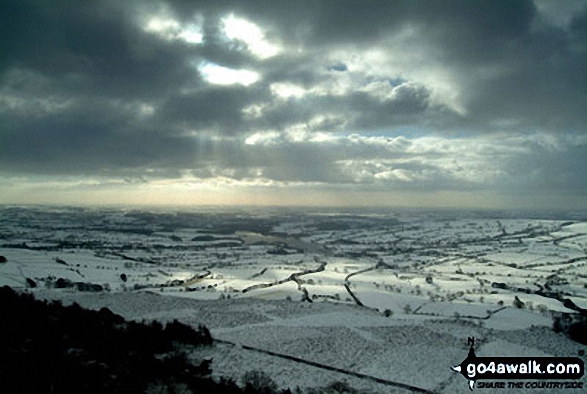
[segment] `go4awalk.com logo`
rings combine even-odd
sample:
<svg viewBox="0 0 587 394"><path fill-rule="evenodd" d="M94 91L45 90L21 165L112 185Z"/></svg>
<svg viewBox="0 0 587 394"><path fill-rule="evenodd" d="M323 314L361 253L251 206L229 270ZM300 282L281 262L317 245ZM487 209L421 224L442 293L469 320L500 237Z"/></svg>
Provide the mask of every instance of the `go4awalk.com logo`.
<svg viewBox="0 0 587 394"><path fill-rule="evenodd" d="M477 381L486 380L491 380L491 383L479 382L479 387L506 388L541 388L545 389L576 388L583 389L583 382L569 381L580 379L584 373L584 363L580 358L574 357L477 357L474 348L474 339L469 338L470 348L468 356L458 365L451 367L453 371L461 373L469 382L469 387L472 391ZM558 380L558 382L544 382L544 380ZM508 382L499 382L506 379ZM523 380L523 382L516 381Z"/></svg>

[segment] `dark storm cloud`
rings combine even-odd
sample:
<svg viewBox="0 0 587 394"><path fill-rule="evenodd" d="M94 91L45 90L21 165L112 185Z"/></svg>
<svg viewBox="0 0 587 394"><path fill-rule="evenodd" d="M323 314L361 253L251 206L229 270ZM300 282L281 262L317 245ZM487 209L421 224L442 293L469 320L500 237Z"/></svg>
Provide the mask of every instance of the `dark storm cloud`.
<svg viewBox="0 0 587 394"><path fill-rule="evenodd" d="M198 146L197 141L184 137L179 137L147 129L146 130L124 111L119 109L115 103L106 106L99 102L84 100L67 110L56 114L29 118L0 133L0 166L6 171L45 174L84 174L89 175L102 172L115 174L119 169L155 166L173 171L193 162ZM3 115L0 119L4 125L10 121Z"/></svg>
<svg viewBox="0 0 587 394"><path fill-rule="evenodd" d="M128 99L162 94L169 90L174 90L185 83L190 74L185 61L185 49L177 45L167 45L141 32L131 22L129 12L108 2L85 2L81 3L67 2L48 3L35 1L3 2L1 11L3 19L1 30L3 58L0 62L0 70L6 72L12 69L31 70L55 82L54 90L65 89L72 95L105 95ZM72 85L71 78L78 82Z"/></svg>
<svg viewBox="0 0 587 394"><path fill-rule="evenodd" d="M161 177L174 177L186 170L210 178L226 170L236 179L251 177L259 167L263 177L271 180L334 183L402 183L413 188L472 187L474 176L482 177L483 166L475 171L443 161L453 153L450 149L413 153L409 144L395 149L365 137L376 132L395 133L405 127L430 132L476 136L505 131L514 135L531 131L584 136L587 129L587 5L525 1L500 2L475 0L433 1L255 1L107 1L49 2L35 1L1 2L0 16L0 164L5 174L138 175L156 169ZM546 181L550 188L582 188L585 145L569 144L559 153L534 148L517 159L511 154L512 168L540 175L527 178L526 188ZM279 52L263 59L243 42L226 38L222 30L221 19L231 14L256 23ZM201 71L203 63L259 74L255 83L212 84ZM290 135L301 128L307 133L324 132L358 133L356 139L340 139L324 143L305 135L300 142ZM204 41L195 44L178 38L178 29L198 22ZM271 143L245 144L247 136L270 131L281 136ZM159 32L146 28L151 16L171 19L175 25ZM511 188L521 176L510 172L511 177L488 182L496 188ZM495 174L509 174L501 168Z"/></svg>
<svg viewBox="0 0 587 394"><path fill-rule="evenodd" d="M509 173L509 181L505 181L508 188L519 193L554 192L586 195L587 191L587 141L568 144L571 146L550 146L532 141L525 144L532 153L508 158L505 163L505 167Z"/></svg>
<svg viewBox="0 0 587 394"><path fill-rule="evenodd" d="M216 86L185 94L176 94L167 98L160 110L159 120L164 124L183 124L185 128L199 129L222 132L226 134L240 133L250 130L243 118L242 109L248 105L253 98L257 99L267 95L262 91L258 91L253 87L233 86L229 87L221 86Z"/></svg>

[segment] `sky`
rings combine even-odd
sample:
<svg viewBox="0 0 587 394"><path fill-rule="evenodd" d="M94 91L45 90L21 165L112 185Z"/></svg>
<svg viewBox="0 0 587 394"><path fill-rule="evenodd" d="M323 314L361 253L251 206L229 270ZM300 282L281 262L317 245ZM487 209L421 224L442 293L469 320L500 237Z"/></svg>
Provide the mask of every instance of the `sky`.
<svg viewBox="0 0 587 394"><path fill-rule="evenodd" d="M483 1L476 0L406 1L291 0L205 1L40 1L0 2L0 204L231 205L334 206L518 209L587 209L587 0Z"/></svg>

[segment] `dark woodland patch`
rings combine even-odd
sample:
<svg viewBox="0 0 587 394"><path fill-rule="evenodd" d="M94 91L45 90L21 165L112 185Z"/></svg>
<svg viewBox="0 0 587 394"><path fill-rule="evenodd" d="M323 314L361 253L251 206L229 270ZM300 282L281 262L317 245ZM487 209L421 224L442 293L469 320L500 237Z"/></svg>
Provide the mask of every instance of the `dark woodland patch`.
<svg viewBox="0 0 587 394"><path fill-rule="evenodd" d="M185 351L190 346L202 346L211 345L213 340L207 328L202 325L197 329L176 321L164 325L155 321L150 324L128 321L104 307L99 311L85 310L77 304L65 307L58 301L51 302L35 300L31 294L20 294L5 286L0 289L0 312L3 320L0 326L0 383L12 393L103 393L107 392L142 393L150 387L166 388L169 393L175 392L180 388L186 392L211 393L240 393L244 392L234 382L227 380L216 381L210 378L210 360L204 360L198 365L191 364Z"/></svg>

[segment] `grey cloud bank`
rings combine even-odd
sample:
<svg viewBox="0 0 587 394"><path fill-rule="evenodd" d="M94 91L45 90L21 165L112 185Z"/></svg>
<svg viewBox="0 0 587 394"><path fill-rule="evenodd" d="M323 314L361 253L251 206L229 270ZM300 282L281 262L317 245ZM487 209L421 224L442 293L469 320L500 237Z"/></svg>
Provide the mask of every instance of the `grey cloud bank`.
<svg viewBox="0 0 587 394"><path fill-rule="evenodd" d="M495 200L490 206L573 208L586 206L587 185L587 1L552 2L543 0L499 2L489 1L293 1L173 1L3 2L0 6L0 180L6 192L0 202L16 203L26 194L29 202L46 202L47 193L98 203L116 202L118 192L130 202L140 193L158 195L152 200L136 197L142 203L165 203L166 194L183 187L182 198L195 204L215 199L198 200L198 195L224 193L226 203L279 203L284 190L316 196L315 202L328 202L323 196L335 189L341 204L368 204L388 195L390 204L415 201L420 205L483 206L489 197ZM240 191L251 200L231 198Z"/></svg>

